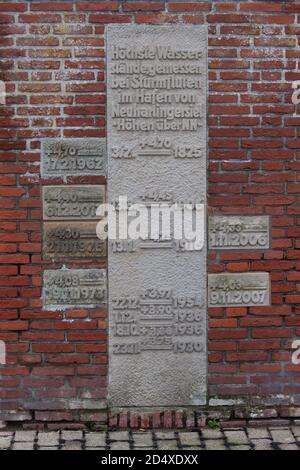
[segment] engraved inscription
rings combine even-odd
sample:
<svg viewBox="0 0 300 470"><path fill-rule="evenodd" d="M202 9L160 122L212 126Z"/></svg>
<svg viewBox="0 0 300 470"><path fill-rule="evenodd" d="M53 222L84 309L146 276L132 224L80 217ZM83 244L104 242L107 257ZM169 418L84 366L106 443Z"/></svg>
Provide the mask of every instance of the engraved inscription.
<svg viewBox="0 0 300 470"><path fill-rule="evenodd" d="M140 250L173 250L177 252L186 252L199 251L203 250L203 244L200 240L198 241L190 241L185 239L177 240L146 239L144 240L135 241L133 240L119 240L109 241L112 252L116 254L125 253L133 253Z"/></svg>
<svg viewBox="0 0 300 470"><path fill-rule="evenodd" d="M252 272L254 273L224 274L210 274L208 277L208 289L209 307L215 307L262 306L270 304L270 282L268 273L260 272Z"/></svg>
<svg viewBox="0 0 300 470"><path fill-rule="evenodd" d="M199 105L199 93L203 88L203 67L200 60L203 56L203 51L198 50L195 44L195 50L176 49L168 45L143 48L137 46L127 47L120 45L112 47L110 71L111 77L110 88L118 91L118 99L113 105L111 112L114 126L120 131L195 131L202 126L203 111Z"/></svg>
<svg viewBox="0 0 300 470"><path fill-rule="evenodd" d="M176 353L183 353L204 352L203 338L205 334L203 316L204 299L199 295L188 296L175 294L171 289L160 288L160 289L151 288L145 290L137 296L124 296L112 298L112 332L117 338L113 348L113 354L139 354L145 351L155 350L170 351Z"/></svg>
<svg viewBox="0 0 300 470"><path fill-rule="evenodd" d="M60 260L61 259L82 259L101 258L106 256L106 240L98 238L96 234L96 222L44 222L43 247L43 253L44 259Z"/></svg>
<svg viewBox="0 0 300 470"><path fill-rule="evenodd" d="M167 157L179 159L184 159L205 158L205 149L200 146L184 145L173 145L170 138L161 139L155 138L157 139L145 139L142 144L139 144L133 147L119 146L121 147L111 147L111 154L112 158L125 160L132 159L139 157Z"/></svg>
<svg viewBox="0 0 300 470"><path fill-rule="evenodd" d="M268 249L270 245L269 226L269 216L211 216L209 219L209 247L212 249L263 249Z"/></svg>
<svg viewBox="0 0 300 470"><path fill-rule="evenodd" d="M46 139L42 141L42 177L60 176L105 175L106 169L106 143L105 139L93 138L88 138L84 139Z"/></svg>
<svg viewBox="0 0 300 470"><path fill-rule="evenodd" d="M205 127L205 97L204 92L206 85L205 52L195 43L185 49L179 46L163 45L141 47L140 45L113 45L110 50L110 62L108 66L110 88L114 93L114 100L109 110L109 118L113 127L119 132L129 134L137 132L141 133L140 142L136 145L125 144L109 146L109 151L112 157L118 159L150 158L205 159L205 146L188 142L175 142L171 135L177 132L184 134L202 132Z"/></svg>
<svg viewBox="0 0 300 470"><path fill-rule="evenodd" d="M44 270L43 304L45 309L52 310L61 310L78 307L89 308L105 307L107 300L106 269L71 269L69 270Z"/></svg>
<svg viewBox="0 0 300 470"><path fill-rule="evenodd" d="M43 212L44 220L87 220L99 218L96 213L99 205L104 202L104 186L93 186L86 185L82 186L49 186L43 188Z"/></svg>

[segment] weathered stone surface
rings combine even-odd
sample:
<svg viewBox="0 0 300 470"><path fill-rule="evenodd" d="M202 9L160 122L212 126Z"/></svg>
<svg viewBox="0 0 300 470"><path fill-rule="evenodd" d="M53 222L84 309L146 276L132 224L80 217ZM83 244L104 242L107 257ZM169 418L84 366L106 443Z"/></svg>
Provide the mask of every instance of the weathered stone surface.
<svg viewBox="0 0 300 470"><path fill-rule="evenodd" d="M82 443L79 441L67 441L63 444L62 449L63 450L73 451L82 450Z"/></svg>
<svg viewBox="0 0 300 470"><path fill-rule="evenodd" d="M63 440L67 441L71 441L82 440L83 436L83 432L79 430L80 431L63 431L61 437Z"/></svg>
<svg viewBox="0 0 300 470"><path fill-rule="evenodd" d="M181 444L184 446L189 446L196 445L200 446L201 443L200 440L199 434L196 432L180 432L179 435Z"/></svg>
<svg viewBox="0 0 300 470"><path fill-rule="evenodd" d="M276 430L274 429L272 430L271 428L270 432L273 440L278 443L285 444L290 444L295 442L295 438L292 433L290 429L280 429Z"/></svg>
<svg viewBox="0 0 300 470"><path fill-rule="evenodd" d="M212 249L231 250L235 249L242 250L251 250L268 249L270 246L270 239L269 216L211 216L209 219L209 248Z"/></svg>
<svg viewBox="0 0 300 470"><path fill-rule="evenodd" d="M253 273L225 274L210 274L208 277L208 293L209 305L210 307L249 306L258 306L269 305L270 301L270 282L268 273L260 272L251 272Z"/></svg>
<svg viewBox="0 0 300 470"><path fill-rule="evenodd" d="M254 450L258 450L256 451L263 450L273 450L272 443L273 442L269 439L252 439L252 443L254 446Z"/></svg>
<svg viewBox="0 0 300 470"><path fill-rule="evenodd" d="M245 432L246 431L240 430L235 431L233 430L224 431L226 438L227 436L228 443L232 445L233 444L239 445L248 444L249 442L249 440Z"/></svg>
<svg viewBox="0 0 300 470"><path fill-rule="evenodd" d="M97 222L78 222L66 221L64 222L45 222L43 228L43 255L44 259L58 260L65 259L82 259L101 258L106 256L106 241L104 238L104 231L102 241L96 234Z"/></svg>
<svg viewBox="0 0 300 470"><path fill-rule="evenodd" d="M256 439L269 439L270 437L270 435L267 428L249 428L248 431L248 435L251 440Z"/></svg>
<svg viewBox="0 0 300 470"><path fill-rule="evenodd" d="M157 441L157 446L159 450L173 450L178 449L178 445L176 440L163 440L161 441Z"/></svg>
<svg viewBox="0 0 300 470"><path fill-rule="evenodd" d="M90 308L105 307L107 300L107 292L106 269L73 269L65 270L44 270L43 304L45 310L63 310L69 308L81 307L86 308Z"/></svg>
<svg viewBox="0 0 300 470"><path fill-rule="evenodd" d="M129 433L126 431L114 431L110 432L110 440L121 441L128 441L130 438Z"/></svg>
<svg viewBox="0 0 300 470"><path fill-rule="evenodd" d="M110 450L130 450L130 446L129 443L120 441L122 442L115 442L110 445Z"/></svg>
<svg viewBox="0 0 300 470"><path fill-rule="evenodd" d="M130 201L147 205L152 202L171 204L178 202L204 203L206 199L206 28L194 25L108 25L107 30L108 146L109 202L114 202L122 195ZM206 397L206 246L196 251L197 247L176 252L162 247L132 251L122 239L122 249L114 251L111 243L109 250L110 318L110 347L109 399L112 406L156 406L204 404Z"/></svg>
<svg viewBox="0 0 300 470"><path fill-rule="evenodd" d="M105 191L104 186L98 185L86 185L78 186L80 185L67 186L64 185L60 186L45 186L43 189L43 216L44 220L89 220L101 218L97 214L97 209L104 200Z"/></svg>
<svg viewBox="0 0 300 470"><path fill-rule="evenodd" d="M150 432L147 432L143 433L133 433L133 436L135 449L139 447L142 448L146 447L149 448L153 445L153 442L152 435Z"/></svg>
<svg viewBox="0 0 300 470"><path fill-rule="evenodd" d="M225 445L224 441L220 440L209 440L209 439L205 442L205 446L206 450L217 451L223 451L227 450Z"/></svg>
<svg viewBox="0 0 300 470"><path fill-rule="evenodd" d="M8 449L10 447L11 443L11 438L9 437L0 437L0 450Z"/></svg>
<svg viewBox="0 0 300 470"><path fill-rule="evenodd" d="M202 430L201 429L201 433L204 438L209 440L218 439L222 439L223 437L223 435L221 431L217 429L214 429L206 428Z"/></svg>
<svg viewBox="0 0 300 470"><path fill-rule="evenodd" d="M89 447L105 447L106 445L106 437L105 433L87 433L86 436L86 446Z"/></svg>
<svg viewBox="0 0 300 470"><path fill-rule="evenodd" d="M99 138L77 138L75 139L44 139L42 142L42 165L41 169L42 177L70 176L95 175L105 175L106 171L106 143L105 139Z"/></svg>
<svg viewBox="0 0 300 470"><path fill-rule="evenodd" d="M19 450L24 451L33 450L34 448L34 442L17 442L13 444L12 450Z"/></svg>
<svg viewBox="0 0 300 470"><path fill-rule="evenodd" d="M33 442L35 438L36 432L34 431L16 431L15 436L14 438L15 442Z"/></svg>
<svg viewBox="0 0 300 470"><path fill-rule="evenodd" d="M48 432L44 433L40 432L38 435L38 445L47 447L50 446L58 446L59 442L59 433L55 432Z"/></svg>

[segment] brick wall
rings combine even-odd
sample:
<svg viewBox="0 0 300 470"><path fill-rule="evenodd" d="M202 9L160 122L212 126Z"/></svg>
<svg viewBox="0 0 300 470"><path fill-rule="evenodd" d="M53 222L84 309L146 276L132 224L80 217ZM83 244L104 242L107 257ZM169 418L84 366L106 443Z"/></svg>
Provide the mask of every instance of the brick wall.
<svg viewBox="0 0 300 470"><path fill-rule="evenodd" d="M7 105L0 105L0 339L7 343L8 364L1 368L0 391L2 419L68 422L106 422L105 408L107 369L107 333L106 312L101 310L72 310L65 313L43 311L41 304L42 271L46 267L62 267L41 260L41 185L64 183L61 179L42 180L40 176L40 141L46 137L105 137L105 25L109 23L187 23L208 25L209 39L209 208L213 214L266 214L271 216L272 248L265 251L209 252L209 269L210 273L260 271L270 272L272 283L272 307L209 309L209 396L215 398L245 398L255 405L287 404L289 395L297 405L300 399L300 367L291 365L291 341L300 336L300 161L299 118L291 101L291 81L300 79L298 64L300 57L300 6L298 2L263 1L123 1L0 2L0 80L7 82ZM63 263L69 267L106 267L106 261ZM105 183L100 177L67 178L69 183ZM25 410L12 415L9 410Z"/></svg>

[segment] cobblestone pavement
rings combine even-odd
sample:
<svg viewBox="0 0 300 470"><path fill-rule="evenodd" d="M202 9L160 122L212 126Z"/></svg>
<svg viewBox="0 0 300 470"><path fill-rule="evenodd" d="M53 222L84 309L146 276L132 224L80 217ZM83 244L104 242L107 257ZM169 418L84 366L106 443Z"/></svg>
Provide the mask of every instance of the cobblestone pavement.
<svg viewBox="0 0 300 470"><path fill-rule="evenodd" d="M78 431L61 431L57 432L31 431L0 431L0 450L125 450L234 450L300 450L300 425L288 428L255 428L214 430L207 428L196 431L171 430L139 431L86 432Z"/></svg>

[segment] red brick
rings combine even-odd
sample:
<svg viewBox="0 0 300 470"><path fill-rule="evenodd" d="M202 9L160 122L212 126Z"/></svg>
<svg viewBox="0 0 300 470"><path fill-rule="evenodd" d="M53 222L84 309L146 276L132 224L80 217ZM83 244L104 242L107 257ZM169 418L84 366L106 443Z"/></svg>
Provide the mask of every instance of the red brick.
<svg viewBox="0 0 300 470"><path fill-rule="evenodd" d="M229 13L231 14L212 14L207 16L207 21L210 23L237 23L235 24L242 23L248 23L249 21L249 17L245 15L237 14L233 14Z"/></svg>
<svg viewBox="0 0 300 470"><path fill-rule="evenodd" d="M90 22L93 23L130 23L131 21L131 16L127 15L117 14L91 14L90 17Z"/></svg>
<svg viewBox="0 0 300 470"><path fill-rule="evenodd" d="M184 2L168 2L168 10L171 12L199 12L199 11L203 12L207 12L211 11L212 7L212 5L208 2L188 2L190 3Z"/></svg>
<svg viewBox="0 0 300 470"><path fill-rule="evenodd" d="M119 2L115 1L92 2L88 1L90 2L80 2L76 3L76 9L79 11L118 11L119 7Z"/></svg>
<svg viewBox="0 0 300 470"><path fill-rule="evenodd" d="M278 4L271 2L260 3L256 2L250 2L252 1L248 2L240 3L240 11L244 11L249 12L247 11L260 12L280 12L284 11L284 6L282 3Z"/></svg>
<svg viewBox="0 0 300 470"><path fill-rule="evenodd" d="M122 4L122 8L124 12L146 11L164 11L165 6L163 1L153 1L149 2L145 1L135 1L126 3L128 2Z"/></svg>
<svg viewBox="0 0 300 470"><path fill-rule="evenodd" d="M23 14L19 15L19 21L22 23L57 23L61 22L61 15L55 14Z"/></svg>
<svg viewBox="0 0 300 470"><path fill-rule="evenodd" d="M71 1L69 2L58 2L55 1L51 2L34 2L30 3L30 10L33 11L56 11L54 12L61 11L72 11L73 9L73 5Z"/></svg>
<svg viewBox="0 0 300 470"><path fill-rule="evenodd" d="M158 24L169 23L173 23L177 22L177 20L176 16L171 15L159 14L144 14L146 15L140 14L135 15L135 20L137 24L144 24L142 23L149 24Z"/></svg>

